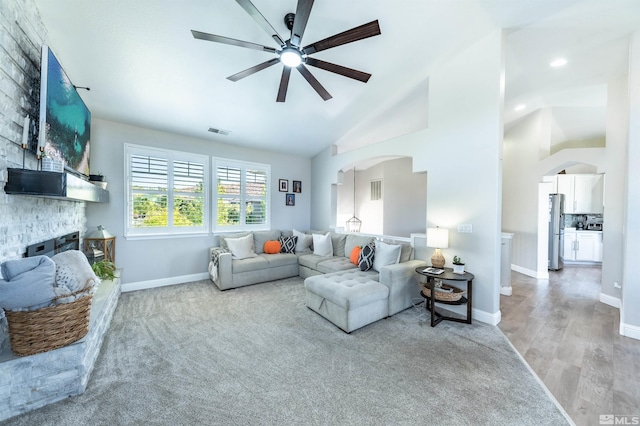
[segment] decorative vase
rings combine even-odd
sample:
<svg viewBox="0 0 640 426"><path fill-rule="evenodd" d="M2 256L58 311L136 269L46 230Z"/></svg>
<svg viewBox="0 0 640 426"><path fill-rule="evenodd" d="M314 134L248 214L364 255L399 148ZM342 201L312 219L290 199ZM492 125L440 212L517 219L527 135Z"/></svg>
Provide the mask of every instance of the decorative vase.
<svg viewBox="0 0 640 426"><path fill-rule="evenodd" d="M463 274L465 273L464 268L465 270L465 264L453 264L453 273L458 274Z"/></svg>

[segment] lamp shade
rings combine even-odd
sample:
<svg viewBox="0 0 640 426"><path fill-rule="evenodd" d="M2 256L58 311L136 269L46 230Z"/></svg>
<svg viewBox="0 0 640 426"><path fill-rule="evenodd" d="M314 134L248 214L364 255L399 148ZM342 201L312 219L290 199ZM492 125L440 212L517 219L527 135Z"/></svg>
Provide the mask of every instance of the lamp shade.
<svg viewBox="0 0 640 426"><path fill-rule="evenodd" d="M427 228L427 234L426 243L427 247L438 248L448 248L448 230L437 227L435 228Z"/></svg>

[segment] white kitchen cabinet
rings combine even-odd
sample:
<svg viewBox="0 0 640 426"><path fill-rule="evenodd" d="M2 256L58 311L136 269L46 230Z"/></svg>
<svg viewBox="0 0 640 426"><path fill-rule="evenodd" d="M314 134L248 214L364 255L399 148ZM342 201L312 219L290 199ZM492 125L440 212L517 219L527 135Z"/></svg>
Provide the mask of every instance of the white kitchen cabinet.
<svg viewBox="0 0 640 426"><path fill-rule="evenodd" d="M563 254L562 256L564 261L571 260L575 260L575 246L576 232L565 232L564 239L564 243Z"/></svg>
<svg viewBox="0 0 640 426"><path fill-rule="evenodd" d="M570 231L565 232L563 258L564 261L591 262L602 262L602 257L601 247L602 243L602 233L593 231Z"/></svg>
<svg viewBox="0 0 640 426"><path fill-rule="evenodd" d="M565 199L564 212L570 214L579 213L585 214L590 213L592 214L603 213L603 204L604 176L600 174L592 175L584 174L586 175L557 175L557 192L565 195Z"/></svg>
<svg viewBox="0 0 640 426"><path fill-rule="evenodd" d="M598 235L593 233L578 232L576 236L576 260L581 261L596 261L598 257L599 248Z"/></svg>

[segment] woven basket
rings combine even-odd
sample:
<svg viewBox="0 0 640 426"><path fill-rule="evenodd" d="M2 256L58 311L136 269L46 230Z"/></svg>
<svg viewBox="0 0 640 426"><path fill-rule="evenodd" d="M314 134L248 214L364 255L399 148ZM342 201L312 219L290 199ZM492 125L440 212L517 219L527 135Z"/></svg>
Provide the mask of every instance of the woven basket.
<svg viewBox="0 0 640 426"><path fill-rule="evenodd" d="M465 291L454 286L442 284L442 289L452 289L452 292L447 292L435 291L435 299L441 301L450 302L454 302L459 301L462 297L464 295ZM423 285L422 291L425 296L431 298L431 293L430 289L428 285Z"/></svg>
<svg viewBox="0 0 640 426"><path fill-rule="evenodd" d="M14 354L20 356L32 355L63 347L84 337L88 333L91 306L93 295L89 294L69 303L61 304L32 311L4 311L7 319L11 348ZM86 288L72 294L58 297L67 297L86 292L90 289Z"/></svg>

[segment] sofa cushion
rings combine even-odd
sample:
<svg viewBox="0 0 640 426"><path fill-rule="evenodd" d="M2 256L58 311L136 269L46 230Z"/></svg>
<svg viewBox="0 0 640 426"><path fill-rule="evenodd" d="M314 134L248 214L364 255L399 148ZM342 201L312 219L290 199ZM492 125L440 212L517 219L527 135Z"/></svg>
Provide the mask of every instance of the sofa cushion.
<svg viewBox="0 0 640 426"><path fill-rule="evenodd" d="M263 256L259 255L255 255L255 257L248 258L242 259L232 260L232 273L252 272L257 270L264 269L269 267L269 262Z"/></svg>
<svg viewBox="0 0 640 426"><path fill-rule="evenodd" d="M281 253L294 253L295 251L296 244L297 240L297 237L293 236L287 236L289 237L282 236L278 238L278 240L281 245Z"/></svg>
<svg viewBox="0 0 640 426"><path fill-rule="evenodd" d="M355 269L357 266L350 262L350 260L345 257L339 257L335 256L331 258L317 263L317 271L324 273L331 273L344 270Z"/></svg>
<svg viewBox="0 0 640 426"><path fill-rule="evenodd" d="M375 243L371 242L363 247L360 253L358 263L359 269L362 271L367 271L372 269L374 260L375 250Z"/></svg>
<svg viewBox="0 0 640 426"><path fill-rule="evenodd" d="M226 241L228 248L231 252L234 259L243 259L256 256L253 245L253 236L250 234L243 237L237 238L226 238Z"/></svg>
<svg viewBox="0 0 640 426"><path fill-rule="evenodd" d="M333 248L331 240L331 236L329 232L326 235L312 234L313 242L313 254L320 256L333 256Z"/></svg>
<svg viewBox="0 0 640 426"><path fill-rule="evenodd" d="M293 264L298 265L298 257L294 254L283 253L275 254L270 254L262 253L264 254L258 255L268 261L268 267L273 267L288 266Z"/></svg>
<svg viewBox="0 0 640 426"><path fill-rule="evenodd" d="M373 270L380 271L383 266L395 264L399 261L401 253L401 246L388 244L381 241L375 241L375 255L373 261Z"/></svg>
<svg viewBox="0 0 640 426"><path fill-rule="evenodd" d="M298 253L311 251L309 250L313 240L312 235L308 235L297 230L293 229L293 235L297 237L297 240L295 252Z"/></svg>
<svg viewBox="0 0 640 426"><path fill-rule="evenodd" d="M228 244L227 246L226 239L229 238L240 238L245 236L251 234L251 232L240 232L236 233L232 233L219 235L219 246L223 248L228 249Z"/></svg>
<svg viewBox="0 0 640 426"><path fill-rule="evenodd" d="M382 241L388 244L397 244L401 245L401 254L399 262L400 263L406 262L410 260L413 253L413 247L408 243L391 239L385 238Z"/></svg>
<svg viewBox="0 0 640 426"><path fill-rule="evenodd" d="M345 256L351 252L355 246L359 246L363 247L373 241L374 241L374 238L369 236L363 236L356 234L346 234L345 246L344 248L345 252Z"/></svg>
<svg viewBox="0 0 640 426"><path fill-rule="evenodd" d="M319 270L317 268L318 263L328 260L332 258L332 256L320 256L312 254L306 254L298 256L299 265L315 270Z"/></svg>
<svg viewBox="0 0 640 426"><path fill-rule="evenodd" d="M345 246L347 234L337 233L331 232L331 238L333 250L333 255L338 256L345 257L350 254L345 252Z"/></svg>
<svg viewBox="0 0 640 426"><path fill-rule="evenodd" d="M282 233L278 230L271 230L267 231L253 231L254 245L254 249L257 254L264 253L264 246L265 242L272 240L278 240Z"/></svg>
<svg viewBox="0 0 640 426"><path fill-rule="evenodd" d="M413 252L413 247L409 244L401 244L401 253L399 262L401 263L409 261Z"/></svg>

